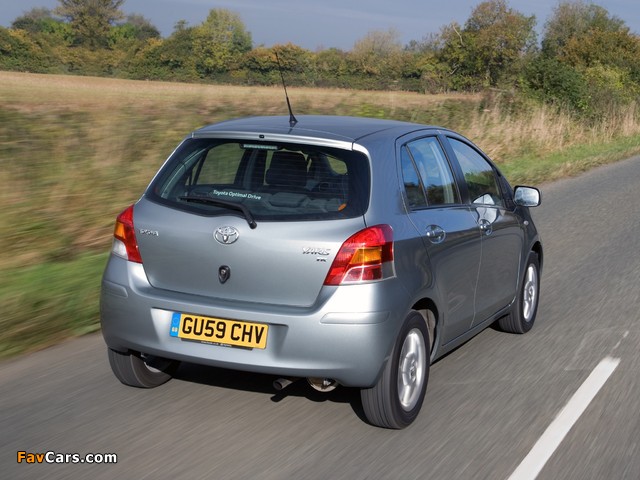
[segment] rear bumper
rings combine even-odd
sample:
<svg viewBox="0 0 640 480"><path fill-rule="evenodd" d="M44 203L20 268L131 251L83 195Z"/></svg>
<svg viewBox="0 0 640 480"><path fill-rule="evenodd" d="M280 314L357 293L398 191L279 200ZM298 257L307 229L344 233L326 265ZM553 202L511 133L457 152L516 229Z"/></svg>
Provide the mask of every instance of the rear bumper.
<svg viewBox="0 0 640 480"><path fill-rule="evenodd" d="M367 387L374 385L391 349L406 313L409 297L395 278L376 283L324 288L317 303L308 308L246 303L196 296L156 289L148 283L143 266L112 256L109 261L103 277L101 296L101 315L102 331L105 341L110 348L121 351L132 350L183 361L231 369L294 377L314 377L331 378L346 386ZM183 340L170 335L171 321L174 311L219 318L268 324L269 328L266 349L242 349Z"/></svg>

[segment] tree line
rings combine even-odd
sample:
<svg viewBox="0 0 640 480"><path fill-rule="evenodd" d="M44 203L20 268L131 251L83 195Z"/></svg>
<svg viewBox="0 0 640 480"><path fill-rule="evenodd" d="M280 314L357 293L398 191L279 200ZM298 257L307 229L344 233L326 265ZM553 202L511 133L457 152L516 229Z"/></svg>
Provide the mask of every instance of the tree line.
<svg viewBox="0 0 640 480"><path fill-rule="evenodd" d="M237 14L227 9L212 9L202 24L190 26L184 21L178 21L169 37L162 38L157 28L141 15L123 15L121 8L125 0L60 0L57 9L36 8L15 19L10 28L0 28L0 69L47 73L63 73L141 79L257 85L274 85L280 81L276 52L289 85L389 90L394 89L432 93L458 91L475 92L489 89L525 95L593 119L636 104L640 95L640 37L629 30L623 20L612 15L602 6L580 0L561 1L545 24L540 39L536 33L536 18L516 11L504 0L488 0L477 4L464 24L452 23L403 46L396 31L371 31L355 43L350 51L333 48L311 51L290 43L270 47L254 46L251 35Z"/></svg>

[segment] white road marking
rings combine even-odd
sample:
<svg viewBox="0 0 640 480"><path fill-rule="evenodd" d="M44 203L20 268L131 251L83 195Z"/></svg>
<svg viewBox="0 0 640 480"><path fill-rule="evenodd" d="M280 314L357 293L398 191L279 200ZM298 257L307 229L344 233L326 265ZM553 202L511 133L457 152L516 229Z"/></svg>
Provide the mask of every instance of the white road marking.
<svg viewBox="0 0 640 480"><path fill-rule="evenodd" d="M613 348L613 350L616 350L620 345L622 341L623 340L626 339L629 334L629 331L625 331L625 333L623 335L622 339L621 338Z"/></svg>
<svg viewBox="0 0 640 480"><path fill-rule="evenodd" d="M570 430L620 363L620 359L609 357L605 357L595 368L539 439L525 458L507 480L534 480Z"/></svg>

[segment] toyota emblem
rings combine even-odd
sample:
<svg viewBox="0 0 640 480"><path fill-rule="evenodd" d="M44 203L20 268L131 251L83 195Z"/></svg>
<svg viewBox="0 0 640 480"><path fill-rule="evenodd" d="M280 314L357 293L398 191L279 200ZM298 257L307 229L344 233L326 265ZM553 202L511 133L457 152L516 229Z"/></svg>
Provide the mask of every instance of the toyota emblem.
<svg viewBox="0 0 640 480"><path fill-rule="evenodd" d="M216 229L214 233L214 237L219 243L227 245L236 242L239 236L239 232L236 228L229 226L224 226Z"/></svg>

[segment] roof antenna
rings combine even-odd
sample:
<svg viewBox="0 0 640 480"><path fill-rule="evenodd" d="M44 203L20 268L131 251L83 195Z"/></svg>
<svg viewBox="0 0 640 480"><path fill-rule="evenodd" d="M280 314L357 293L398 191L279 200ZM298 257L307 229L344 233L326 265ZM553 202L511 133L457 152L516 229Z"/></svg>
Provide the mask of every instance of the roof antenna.
<svg viewBox="0 0 640 480"><path fill-rule="evenodd" d="M283 74L282 69L277 51L274 51L276 58L284 90L289 113L289 120L290 128L293 128L298 122L293 113L287 92L286 86Z"/></svg>

